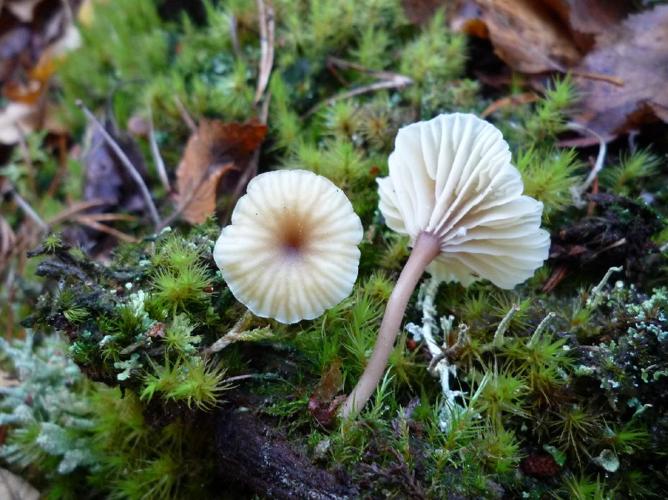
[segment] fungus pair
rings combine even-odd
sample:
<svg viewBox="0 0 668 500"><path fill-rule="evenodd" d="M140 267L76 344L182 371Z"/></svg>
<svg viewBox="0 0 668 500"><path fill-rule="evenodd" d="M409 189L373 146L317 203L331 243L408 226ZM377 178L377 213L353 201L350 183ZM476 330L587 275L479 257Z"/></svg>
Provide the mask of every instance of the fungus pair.
<svg viewBox="0 0 668 500"><path fill-rule="evenodd" d="M499 130L471 114L445 114L400 129L389 162L389 176L378 180L381 211L389 228L410 238L411 252L388 302L373 352L362 376L341 409L341 416L345 418L361 410L382 378L409 299L425 270L438 279L461 282L465 286L479 279L487 279L500 288L511 288L529 278L548 256L549 234L540 227L543 204L522 194L523 186L519 172L511 163L511 153ZM283 170L260 175L249 184L247 194L239 200L232 216L232 224L224 228L214 250L214 257L232 293L256 315L288 323L315 318L350 294L357 276L362 226L349 201L340 189L323 177L303 170Z"/></svg>

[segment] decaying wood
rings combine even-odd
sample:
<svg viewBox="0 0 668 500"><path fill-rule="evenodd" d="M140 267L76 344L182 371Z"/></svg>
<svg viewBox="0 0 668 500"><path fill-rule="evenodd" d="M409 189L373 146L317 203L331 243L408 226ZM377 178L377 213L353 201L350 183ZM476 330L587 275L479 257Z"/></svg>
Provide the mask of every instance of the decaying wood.
<svg viewBox="0 0 668 500"><path fill-rule="evenodd" d="M347 484L330 472L316 467L305 456L294 450L278 432L265 424L251 411L237 405L220 409L216 423L215 436L219 472L225 480L242 485L249 490L264 497L279 499L337 499L356 498L359 494L356 488Z"/></svg>

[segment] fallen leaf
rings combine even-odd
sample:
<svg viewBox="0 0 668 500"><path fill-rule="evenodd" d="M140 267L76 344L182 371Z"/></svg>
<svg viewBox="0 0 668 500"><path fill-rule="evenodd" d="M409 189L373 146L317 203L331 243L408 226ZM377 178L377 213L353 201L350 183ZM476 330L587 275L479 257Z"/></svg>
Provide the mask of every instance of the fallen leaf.
<svg viewBox="0 0 668 500"><path fill-rule="evenodd" d="M37 65L28 72L28 78L26 82L10 81L5 84L3 88L3 93L5 97L11 101L31 105L36 105L39 99L46 89L48 81L55 69L53 62L50 58L43 57Z"/></svg>
<svg viewBox="0 0 668 500"><path fill-rule="evenodd" d="M108 248L118 239L125 241L134 241L133 237L101 222L108 215L118 212L140 212L146 209L145 202L136 183L128 173L95 124L90 124L86 134L85 146L80 158L85 169L83 193L83 201L88 203L88 207L71 217L71 220L81 225L67 227L63 232L63 237L68 243L78 246L95 255ZM129 136L119 133L109 120L104 123L108 133L113 137L144 179L148 176L143 158L138 146Z"/></svg>
<svg viewBox="0 0 668 500"><path fill-rule="evenodd" d="M578 77L576 82L582 98L578 106L577 121L601 135L610 136L625 132L639 124L658 119L668 122L668 37L668 6L658 6L653 9L630 16L622 23L597 36L595 47L575 69L580 72L602 74L617 77L623 81L623 85L615 85L605 81Z"/></svg>
<svg viewBox="0 0 668 500"><path fill-rule="evenodd" d="M81 42L80 34L69 15L61 8L47 18L33 22L32 30L24 25L17 25L2 35L0 46L0 80L2 84L2 94L9 102L0 113L0 143L13 144L19 141L21 134L26 134L45 125L49 125L46 99L42 99L58 63L66 53L78 47ZM11 2L5 7L25 22L31 21L33 10L39 1L28 0Z"/></svg>
<svg viewBox="0 0 668 500"><path fill-rule="evenodd" d="M226 123L215 120L201 120L197 132L190 137L176 173L178 194L177 205L182 211L182 217L191 224L197 224L202 222L215 211L218 187L222 177L233 169L242 172L247 167L254 153L263 141L267 131L267 126L254 121L246 124Z"/></svg>
<svg viewBox="0 0 668 500"><path fill-rule="evenodd" d="M538 95L533 92L525 92L520 94L508 96L498 99L493 102L481 113L481 117L485 118L499 110L505 108L534 102L538 99Z"/></svg>
<svg viewBox="0 0 668 500"><path fill-rule="evenodd" d="M463 0L458 3L450 20L451 28L476 36L488 36L494 47L496 54L511 67L520 72L533 74L557 70L577 64L583 56L571 35L568 25L564 23L547 2L532 0Z"/></svg>
<svg viewBox="0 0 668 500"><path fill-rule="evenodd" d="M145 208L144 201L134 181L130 176L95 124L91 124L87 133L89 137L86 148L83 154L83 161L85 168L84 200L102 200L106 204L89 209L88 213L93 213L123 211L139 211ZM129 137L117 131L110 121L104 124L107 131L116 141L142 176L146 178L147 174L142 155L136 143Z"/></svg>
<svg viewBox="0 0 668 500"><path fill-rule="evenodd" d="M345 395L336 396L343 388L343 377L341 369L341 359L335 359L322 375L318 384L308 402L308 410L318 423L324 427L328 427L334 423L338 408L345 398Z"/></svg>
<svg viewBox="0 0 668 500"><path fill-rule="evenodd" d="M32 500L38 500L40 496L39 492L25 480L11 472L3 468L0 468L0 498L5 499Z"/></svg>
<svg viewBox="0 0 668 500"><path fill-rule="evenodd" d="M32 32L26 25L18 24L12 27L4 29L0 37L0 82L5 82L13 78L14 73L22 69L23 62L27 60L31 66L35 60L29 56L33 50L32 43Z"/></svg>
<svg viewBox="0 0 668 500"><path fill-rule="evenodd" d="M603 33L623 20L629 13L631 6L627 0L544 0L544 2L552 7L561 20L569 26L579 47L588 50L594 43L593 37L584 35L595 35Z"/></svg>

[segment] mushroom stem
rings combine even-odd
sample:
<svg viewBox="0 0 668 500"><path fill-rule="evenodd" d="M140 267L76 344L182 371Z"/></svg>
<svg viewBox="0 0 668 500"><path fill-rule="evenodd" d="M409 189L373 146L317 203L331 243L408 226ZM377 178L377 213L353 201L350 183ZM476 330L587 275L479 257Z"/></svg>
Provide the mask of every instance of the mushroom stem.
<svg viewBox="0 0 668 500"><path fill-rule="evenodd" d="M359 413L375 390L384 373L390 355L393 349L409 299L426 268L440 254L440 245L439 240L435 235L425 232L421 232L401 273L387 304L375 346L370 359L359 381L343 405L341 411L341 415L344 419Z"/></svg>

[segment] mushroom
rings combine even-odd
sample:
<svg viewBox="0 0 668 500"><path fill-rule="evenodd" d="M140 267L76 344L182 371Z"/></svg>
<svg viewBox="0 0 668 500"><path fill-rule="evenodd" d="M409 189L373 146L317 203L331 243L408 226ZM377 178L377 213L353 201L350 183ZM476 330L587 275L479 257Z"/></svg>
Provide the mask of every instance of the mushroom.
<svg viewBox="0 0 668 500"><path fill-rule="evenodd" d="M415 123L400 129L396 138L394 151L389 158L389 176L378 180L380 200L379 207L388 227L401 234L409 236L412 250L389 299L374 350L362 376L342 407L341 415L345 418L361 410L382 378L409 299L424 271L443 281L457 281L466 286L479 279L487 279L500 288L509 289L531 277L547 258L550 243L549 233L540 227L543 204L523 194L523 185L520 174L511 163L511 152L500 131L489 123L470 114L442 114L431 120Z"/></svg>
<svg viewBox="0 0 668 500"><path fill-rule="evenodd" d="M360 253L358 247L363 235L361 222L344 192L326 178L304 170L283 170L260 174L249 183L246 194L240 198L233 212L230 225L223 228L214 248L213 257L233 295L257 316L273 318L282 323L292 323L317 317L349 295L357 276Z"/></svg>

